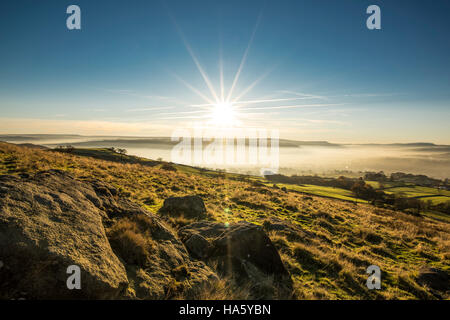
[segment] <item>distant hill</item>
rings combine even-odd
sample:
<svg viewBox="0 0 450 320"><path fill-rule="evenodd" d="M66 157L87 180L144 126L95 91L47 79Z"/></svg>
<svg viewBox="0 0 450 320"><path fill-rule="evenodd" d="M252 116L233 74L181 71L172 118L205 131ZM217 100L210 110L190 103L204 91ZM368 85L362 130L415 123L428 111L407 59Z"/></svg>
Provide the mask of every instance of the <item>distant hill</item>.
<svg viewBox="0 0 450 320"><path fill-rule="evenodd" d="M0 141L11 142L30 142L44 140L59 140L53 145L69 143L79 146L90 146L102 144L106 147L110 145L113 146L122 146L127 144L144 145L149 144L147 145L171 146L177 143L177 142L172 141L170 137L144 137L122 136L93 136L54 134L4 134L0 136ZM347 145L374 146L412 147L420 147L424 148L429 147L450 147L447 145L439 145L427 142L403 143L364 143L360 144L344 143L333 143L326 141L306 141L287 139L280 139L279 144L280 147L322 146L323 147L339 147ZM64 142L64 140L69 140L71 141Z"/></svg>
<svg viewBox="0 0 450 320"><path fill-rule="evenodd" d="M17 145L22 146L24 146L25 147L37 149L44 150L48 150L49 148L44 146L30 143L22 143Z"/></svg>

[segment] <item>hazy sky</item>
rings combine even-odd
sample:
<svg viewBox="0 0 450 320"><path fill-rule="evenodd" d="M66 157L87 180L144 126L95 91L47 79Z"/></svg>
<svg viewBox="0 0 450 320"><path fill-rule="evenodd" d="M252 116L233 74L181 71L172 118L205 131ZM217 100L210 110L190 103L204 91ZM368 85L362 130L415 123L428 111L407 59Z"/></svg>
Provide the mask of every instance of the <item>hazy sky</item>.
<svg viewBox="0 0 450 320"><path fill-rule="evenodd" d="M221 98L220 71L222 65L225 100L241 66L231 97L240 99L231 106L243 126L280 129L281 137L302 140L326 140L334 142L402 142L425 141L450 144L450 18L450 1L445 1L283 0L253 1L243 0L91 1L48 1L2 0L0 7L0 133L62 133L110 135L153 135L170 136L175 128L189 127L190 123L207 120L215 106L205 106L205 99L214 100L212 90ZM66 26L66 7L75 3L81 7L81 30L68 30ZM368 30L366 26L366 7L377 3L381 8L381 30ZM199 65L210 82L210 90L199 70Z"/></svg>

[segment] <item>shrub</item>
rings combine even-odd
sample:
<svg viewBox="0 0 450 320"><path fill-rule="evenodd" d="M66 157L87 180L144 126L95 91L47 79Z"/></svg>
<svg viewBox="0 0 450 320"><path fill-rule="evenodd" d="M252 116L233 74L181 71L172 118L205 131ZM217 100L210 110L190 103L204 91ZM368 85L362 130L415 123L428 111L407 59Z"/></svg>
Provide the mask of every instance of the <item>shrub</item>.
<svg viewBox="0 0 450 320"><path fill-rule="evenodd" d="M176 172L177 170L172 164L168 163L163 163L165 164L161 165L161 169L163 170Z"/></svg>

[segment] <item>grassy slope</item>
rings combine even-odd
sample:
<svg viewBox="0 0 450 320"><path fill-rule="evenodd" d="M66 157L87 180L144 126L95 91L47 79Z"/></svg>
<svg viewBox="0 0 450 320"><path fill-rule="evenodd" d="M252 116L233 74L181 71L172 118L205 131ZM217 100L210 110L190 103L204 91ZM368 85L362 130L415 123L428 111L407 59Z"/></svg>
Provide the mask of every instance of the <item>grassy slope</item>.
<svg viewBox="0 0 450 320"><path fill-rule="evenodd" d="M293 239L275 231L269 233L294 281L297 298L304 299L324 298L335 299L347 299L396 298L400 299L423 298L433 298L429 290L418 285L414 280L421 266L430 265L450 271L450 224L432 219L409 216L403 213L374 207L368 204L359 204L316 196L305 196L297 192L285 192L277 188L255 184L256 178L225 174L179 166L177 172L162 170L159 165L153 166L137 163L133 164L107 161L69 154L31 149L0 142L0 174L34 173L41 170L54 169L65 170L78 177L95 177L115 185L123 194L155 213L166 197L190 194L201 194L208 210L216 220L223 222L245 220L260 224L269 218L276 217L296 224L307 233L304 237ZM373 263L382 269L382 290L369 292L365 286L366 268ZM174 224L183 224L189 222L179 218Z"/></svg>

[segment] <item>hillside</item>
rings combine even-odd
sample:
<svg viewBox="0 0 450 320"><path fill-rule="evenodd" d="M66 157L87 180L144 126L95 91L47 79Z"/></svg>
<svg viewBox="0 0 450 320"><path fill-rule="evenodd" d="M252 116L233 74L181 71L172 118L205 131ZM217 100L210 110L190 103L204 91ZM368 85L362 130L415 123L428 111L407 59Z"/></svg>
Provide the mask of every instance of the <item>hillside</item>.
<svg viewBox="0 0 450 320"><path fill-rule="evenodd" d="M450 269L450 223L375 207L371 205L303 194L260 182L250 177L221 173L125 156L117 158L103 150L97 150L95 159L91 154L73 154L0 143L0 175L11 175L17 178L1 178L5 186L1 215L5 214L4 208L11 206L11 194L17 195L14 201L25 203L27 192L42 192L50 196L75 188L67 193L72 201L78 201L91 210L87 217L92 223L89 228L85 220L65 217L60 221L67 221L74 230L83 229L85 239L91 237L89 229L99 233L98 247L105 247L103 261L115 266L115 276L105 280L92 279L115 289L114 294L107 290L92 293L93 298L228 298L360 299L450 299L448 280ZM267 234L276 251L258 251L259 258L277 267L272 270L265 270L264 265L255 260L248 262L257 269L245 272L260 281L252 281L240 271L226 272L227 268L240 269L234 265L228 266L218 253L223 251L221 234L229 232L228 239L238 239L235 248L244 247L254 238L264 242ZM194 203L182 214L165 214L166 199L197 194L206 206L195 215L190 214L200 204ZM368 290L365 284L367 278L366 269L369 265L378 265L382 271L382 290ZM188 242L198 236L206 247L210 246L213 253L206 256L196 252ZM85 262L85 269L94 268L80 254L90 252L89 242L80 242L80 250L68 255ZM0 283L0 297L10 298L6 290L12 288ZM42 215L51 215L50 206L53 201L43 203ZM26 219L28 207L21 205L17 216ZM0 241L8 231L8 224L0 225ZM71 207L74 215L82 213L75 202ZM242 221L262 226L256 228ZM283 265L276 264L278 255ZM76 241L67 235L66 241ZM67 246L62 246L60 250L69 250ZM43 222L38 218L28 221ZM241 259L238 252L233 258ZM49 235L57 229L49 229ZM129 211L140 213L133 216ZM35 294L30 298L41 298Z"/></svg>

